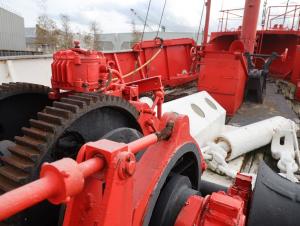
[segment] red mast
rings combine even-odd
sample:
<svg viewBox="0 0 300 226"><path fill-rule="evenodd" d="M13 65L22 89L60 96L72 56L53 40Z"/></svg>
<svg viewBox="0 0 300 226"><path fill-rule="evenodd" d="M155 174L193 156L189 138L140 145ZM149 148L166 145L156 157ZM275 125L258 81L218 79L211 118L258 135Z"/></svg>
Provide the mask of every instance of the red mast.
<svg viewBox="0 0 300 226"><path fill-rule="evenodd" d="M243 21L241 35L240 40L244 43L245 51L252 53L253 53L256 40L256 35L258 18L260 6L260 0L246 0L245 3Z"/></svg>
<svg viewBox="0 0 300 226"><path fill-rule="evenodd" d="M206 6L206 14L205 25L204 30L203 41L203 45L206 45L207 44L208 36L209 24L210 16L211 0L207 0L205 4Z"/></svg>

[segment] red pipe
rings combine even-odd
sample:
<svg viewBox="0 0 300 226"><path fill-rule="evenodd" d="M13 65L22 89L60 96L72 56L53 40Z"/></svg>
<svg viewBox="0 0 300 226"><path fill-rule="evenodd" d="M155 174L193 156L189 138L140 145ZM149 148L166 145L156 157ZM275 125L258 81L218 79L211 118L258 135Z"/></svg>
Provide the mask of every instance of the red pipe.
<svg viewBox="0 0 300 226"><path fill-rule="evenodd" d="M62 191L65 191L61 187L61 175L49 172L42 178L23 186L8 192L0 196L0 221L4 220L11 216L15 215L17 213L42 201L50 198L57 195ZM99 158L93 158L79 164L78 165L79 170L80 170L85 178L101 170L104 166L104 161Z"/></svg>
<svg viewBox="0 0 300 226"><path fill-rule="evenodd" d="M158 138L156 134L154 133L149 135L148 135L139 139L128 144L129 150L130 151L134 154L135 154L142 150L150 145L154 144L158 142Z"/></svg>
<svg viewBox="0 0 300 226"><path fill-rule="evenodd" d="M57 189L56 184L51 176L47 176L31 183L6 193L0 197L0 221L1 221L21 211L42 201L55 194Z"/></svg>
<svg viewBox="0 0 300 226"><path fill-rule="evenodd" d="M243 42L245 49L246 53L247 52L253 53L256 41L256 35L258 18L260 6L260 0L246 0L245 3L244 11L242 28L240 40Z"/></svg>
<svg viewBox="0 0 300 226"><path fill-rule="evenodd" d="M49 199L49 201L56 200L52 202L58 204L65 201L65 196L70 197L70 187L80 185L83 180L104 168L105 161L101 158L96 157L87 160L81 163L78 163L71 159L65 158L50 164L43 165L41 170L43 177L35 181L6 193L0 196L0 221L8 218L11 216L44 200ZM158 143L158 136L154 133L127 144L130 151L135 154L152 144ZM80 188L74 192L71 187L73 196L81 192ZM82 174L77 174L79 170ZM68 172L64 172L66 168ZM74 183L73 177L76 179ZM69 176L65 177L67 173Z"/></svg>
<svg viewBox="0 0 300 226"><path fill-rule="evenodd" d="M211 0L207 0L206 5L206 15L205 24L203 37L203 41L202 45L206 45L208 41L208 34L209 28L210 12L211 4Z"/></svg>
<svg viewBox="0 0 300 226"><path fill-rule="evenodd" d="M96 157L91 159L90 159L83 162L78 165L80 170L85 178L89 177L90 176L104 168L105 163L103 159Z"/></svg>

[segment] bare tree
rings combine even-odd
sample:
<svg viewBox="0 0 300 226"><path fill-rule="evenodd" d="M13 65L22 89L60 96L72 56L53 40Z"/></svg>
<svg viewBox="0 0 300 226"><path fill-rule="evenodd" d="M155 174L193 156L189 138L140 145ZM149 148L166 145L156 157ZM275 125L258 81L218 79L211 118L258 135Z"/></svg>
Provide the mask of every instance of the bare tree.
<svg viewBox="0 0 300 226"><path fill-rule="evenodd" d="M83 40L85 48L90 49L94 48L93 47L93 35L92 37L91 33L84 33L83 36Z"/></svg>
<svg viewBox="0 0 300 226"><path fill-rule="evenodd" d="M51 19L49 17L47 14L47 0L36 0L37 7L40 9L40 14L37 19L36 28L36 36L35 43L37 47L37 49L41 49L45 52L52 52L56 50L58 46L59 35L59 31L57 27L55 22Z"/></svg>
<svg viewBox="0 0 300 226"><path fill-rule="evenodd" d="M56 23L45 14L44 15L40 15L37 20L36 29L36 36L35 43L38 47L42 47L42 49L46 52L52 52L56 50L58 46L59 36L59 31L56 25Z"/></svg>
<svg viewBox="0 0 300 226"><path fill-rule="evenodd" d="M92 37L92 49L96 50L100 50L101 48L100 37L101 31L99 23L95 22L97 21L92 21L90 24L90 30ZM89 38L88 36L87 38Z"/></svg>
<svg viewBox="0 0 300 226"><path fill-rule="evenodd" d="M60 48L65 49L67 49L73 47L73 34L71 30L71 23L70 18L69 16L65 14L61 14L60 17L62 29L61 30L60 47Z"/></svg>

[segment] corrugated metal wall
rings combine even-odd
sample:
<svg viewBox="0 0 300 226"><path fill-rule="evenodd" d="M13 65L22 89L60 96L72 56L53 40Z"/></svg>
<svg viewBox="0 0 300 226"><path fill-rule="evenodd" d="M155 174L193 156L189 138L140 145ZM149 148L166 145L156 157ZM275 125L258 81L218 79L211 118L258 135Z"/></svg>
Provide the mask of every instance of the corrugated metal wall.
<svg viewBox="0 0 300 226"><path fill-rule="evenodd" d="M2 8L0 8L0 50L24 50L26 49L25 38L24 19L21 17Z"/></svg>

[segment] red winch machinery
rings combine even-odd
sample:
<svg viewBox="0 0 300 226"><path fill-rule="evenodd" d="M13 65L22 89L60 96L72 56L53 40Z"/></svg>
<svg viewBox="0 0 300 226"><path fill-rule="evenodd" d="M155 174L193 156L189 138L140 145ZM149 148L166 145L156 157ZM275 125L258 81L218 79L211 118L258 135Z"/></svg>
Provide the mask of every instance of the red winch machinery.
<svg viewBox="0 0 300 226"><path fill-rule="evenodd" d="M232 42L227 50L219 50L215 43L207 43L209 22L210 0L206 2L207 11L203 45L199 46L191 39L163 40L159 38L138 43L134 46L132 51L116 53L104 53L80 48L80 42L75 42L74 48L54 53L52 66L51 91L40 86L24 84L8 84L0 86L0 100L10 96L9 90L13 90L14 94L28 94L28 99L20 99L20 113L30 108L25 100L33 101L37 94L47 93L46 104L40 99L37 116L25 123L20 119L16 120L9 111L4 114L8 121L1 124L0 139L10 141L0 142L0 226L51 226L55 225L74 226L126 225L161 226L186 226L203 225L207 226L230 225L234 226L275 225L297 225L299 221L299 189L289 182L275 173L263 163L260 167L253 191L252 177L238 174L230 187L224 187L204 181L200 178L206 167L199 146L190 134L189 120L187 116L169 112L162 114L162 106L165 96L163 86L176 86L198 79L198 91L206 90L225 108L229 115L233 115L241 104L245 94L254 90L261 102L269 65L277 55L254 55L253 50L255 45L256 23L260 4L259 0L246 0L243 26L240 39ZM265 67L261 70L255 69L253 61L255 57L266 58ZM144 95L152 97L153 103L147 104L139 98ZM12 143L12 135L17 135ZM28 112L25 118L34 113Z"/></svg>
<svg viewBox="0 0 300 226"><path fill-rule="evenodd" d="M0 196L0 221L47 198L52 204L60 204L65 203L62 214L64 226L89 225L173 225L179 226L196 225L245 225L248 209L247 204L251 195L251 177L238 174L235 183L226 191L215 192L210 195L202 196L198 189L200 182L201 173L205 168L199 148L189 133L189 122L186 116L168 113L163 116L159 126L159 131L127 144L110 141L105 139L85 144L79 151L76 161L69 158L64 158L56 162L43 164L40 175L40 179ZM182 164L190 154L195 160L193 176L189 177L189 172L181 171L178 164Z"/></svg>
<svg viewBox="0 0 300 226"><path fill-rule="evenodd" d="M212 192L203 195L200 190L201 176L206 167L199 147L189 132L189 121L187 116L170 113L163 114L161 109L164 97L163 87L159 76L124 83L124 75L110 65L110 61L100 52L81 49L77 41L74 48L55 53L53 57L52 70L52 90L49 94L50 99L55 100L52 107L47 107L38 114L38 119L31 119L31 128L23 128L24 136L15 138L16 143L8 148L9 154L1 157L0 178L0 188L8 190L0 198L0 220L6 220L4 225L39 225L44 224L55 225L63 223L64 225L208 225L245 225L251 193L251 177L238 175L233 185L224 191ZM139 101L140 94L153 92L153 106ZM96 121L94 113L101 108L101 121ZM23 186L19 186L35 179L39 170L41 178ZM103 115L103 111L111 107L119 111L110 111ZM43 201L47 199L54 204L64 204L57 207ZM162 40L156 40L158 47L162 46ZM110 118L113 114L118 114L118 118ZM122 119L119 115L120 111L126 118ZM55 161L52 163L42 163L48 160Z"/></svg>

